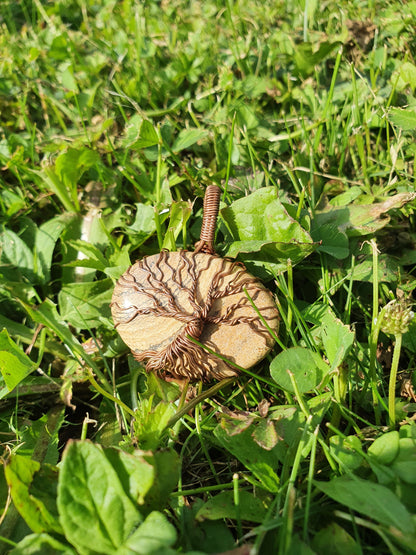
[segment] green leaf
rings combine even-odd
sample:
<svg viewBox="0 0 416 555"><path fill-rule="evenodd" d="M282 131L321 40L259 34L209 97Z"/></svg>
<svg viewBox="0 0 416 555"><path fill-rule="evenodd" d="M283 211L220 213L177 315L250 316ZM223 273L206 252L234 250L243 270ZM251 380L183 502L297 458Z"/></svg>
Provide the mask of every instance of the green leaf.
<svg viewBox="0 0 416 555"><path fill-rule="evenodd" d="M180 472L180 465L179 456L173 449L166 449L153 452L150 451L143 453L143 459L152 465L155 474L152 488L146 493L145 500L143 507L143 514L147 514L151 510L161 510L165 508L168 499L173 490L177 488Z"/></svg>
<svg viewBox="0 0 416 555"><path fill-rule="evenodd" d="M132 149L138 150L151 147L157 145L159 142L159 137L157 131L150 121L143 119L138 127L135 127L139 129L138 136L129 146ZM132 125L136 126L139 122L135 120ZM132 135L134 132L134 128L131 131ZM136 132L136 138L137 136L137 130Z"/></svg>
<svg viewBox="0 0 416 555"><path fill-rule="evenodd" d="M170 550L165 550L176 542L177 536L175 528L173 526L162 513L155 511L150 513L139 527L126 541L122 553L129 553L141 555L158 555L171 554Z"/></svg>
<svg viewBox="0 0 416 555"><path fill-rule="evenodd" d="M207 137L209 133L208 130L201 128L189 128L187 129L183 129L179 134L172 147L172 152L179 152L183 150L188 148L199 141Z"/></svg>
<svg viewBox="0 0 416 555"><path fill-rule="evenodd" d="M79 259L73 263L81 263L85 260L87 262L93 262L95 267L101 271L104 271L108 265L108 261L103 254L99 248L95 245L83 240L73 240L69 241L70 245L87 258L85 259Z"/></svg>
<svg viewBox="0 0 416 555"><path fill-rule="evenodd" d="M414 439L410 438L400 438L399 443L399 452L391 467L396 474L402 480L408 484L416 484L416 443Z"/></svg>
<svg viewBox="0 0 416 555"><path fill-rule="evenodd" d="M389 223L390 219L388 215L389 211L396 208L400 208L406 204L412 202L416 197L416 193L399 193L389 198L383 202L364 205L359 204L340 207L331 207L315 213L314 224L315 229L327 224L335 225L341 232L345 232L349 236L358 236L370 234L382 228Z"/></svg>
<svg viewBox="0 0 416 555"><path fill-rule="evenodd" d="M345 325L330 312L328 311L322 320L321 329L321 335L326 354L330 363L333 368L340 366L351 349L354 341L355 335L349 326Z"/></svg>
<svg viewBox="0 0 416 555"><path fill-rule="evenodd" d="M387 465L391 464L399 453L399 432L394 431L384 433L376 439L370 446L368 450L368 455L378 463L383 465Z"/></svg>
<svg viewBox="0 0 416 555"><path fill-rule="evenodd" d="M290 392L294 393L293 385L288 372L292 372L300 393L305 393L317 387L328 373L330 368L322 359L320 355L303 347L293 347L282 352L275 357L270 366L270 372L273 379L280 387Z"/></svg>
<svg viewBox="0 0 416 555"><path fill-rule="evenodd" d="M65 229L72 224L76 216L74 213L64 213L42 224L37 230L35 240L35 271L40 278L42 283L47 283L50 279L50 273L52 262L52 258L56 243Z"/></svg>
<svg viewBox="0 0 416 555"><path fill-rule="evenodd" d="M359 513L363 514L381 524L395 528L407 535L415 533L415 526L411 516L403 505L392 491L386 487L366 480L350 476L342 476L333 479L328 482L322 482L314 481L315 486L336 501Z"/></svg>
<svg viewBox="0 0 416 555"><path fill-rule="evenodd" d="M72 66L70 65L63 70L57 71L57 76L59 80L62 84L65 89L72 92L78 92L78 87L76 81L73 74Z"/></svg>
<svg viewBox="0 0 416 555"><path fill-rule="evenodd" d="M59 440L59 432L65 417L65 409L63 405L57 404L49 409L49 411L37 420L33 420L29 425L21 430L21 444L18 452L20 456L25 456L39 462L43 462L54 465L58 464L59 456L58 446Z"/></svg>
<svg viewBox="0 0 416 555"><path fill-rule="evenodd" d="M128 494L132 501L142 505L145 503L145 498L154 483L156 471L154 465L154 461L146 460L142 452L130 454L115 448L106 448L104 453L119 477L121 483L126 494Z"/></svg>
<svg viewBox="0 0 416 555"><path fill-rule="evenodd" d="M410 86L413 90L416 88L416 67L412 62L406 61L392 74L391 80L395 87L399 91L403 91L406 87Z"/></svg>
<svg viewBox="0 0 416 555"><path fill-rule="evenodd" d="M153 450L157 448L164 433L166 433L166 427L170 419L174 416L176 409L175 404L162 401L152 407L152 397L149 399L143 399L136 410L135 415L134 427L135 435L138 439L140 448L144 450Z"/></svg>
<svg viewBox="0 0 416 555"><path fill-rule="evenodd" d="M362 187L357 186L353 186L338 195L337 195L330 200L329 204L336 207L345 206L350 204L364 193Z"/></svg>
<svg viewBox="0 0 416 555"><path fill-rule="evenodd" d="M82 442L69 441L65 450L60 473L58 489L58 507L61 518L61 522L66 537L77 550L82 554L90 553L92 545L97 553L113 553L123 546L142 519L137 507L125 492L121 483L120 478L100 446L94 445L88 441Z"/></svg>
<svg viewBox="0 0 416 555"><path fill-rule="evenodd" d="M36 175L40 177L42 181L41 185L46 191L48 193L52 192L56 195L64 207L69 212L79 212L80 208L79 203L77 198L74 198L75 194L74 191L70 190L58 176L55 172L52 167L44 166L42 170L30 170Z"/></svg>
<svg viewBox="0 0 416 555"><path fill-rule="evenodd" d="M397 261L389 255L380 254L378 258L378 282L385 282L394 283L398 280L397 269ZM360 281L372 283L375 277L373 262L371 258L368 258L355 266L352 278L355 281Z"/></svg>
<svg viewBox="0 0 416 555"><path fill-rule="evenodd" d="M333 522L316 533L312 540L312 547L317 554L321 555L362 555L362 549L356 542L351 535L335 522Z"/></svg>
<svg viewBox="0 0 416 555"><path fill-rule="evenodd" d="M113 281L109 278L92 282L73 283L68 285L63 286L58 296L61 315L62 318L78 329L85 329L97 327L104 323L108 325L110 314L110 305L113 286Z"/></svg>
<svg viewBox="0 0 416 555"><path fill-rule="evenodd" d="M294 56L294 60L299 73L303 76L309 75L314 71L314 67L324 59L336 48L342 44L339 42L324 42L320 45L318 50L313 51L313 45L307 42L303 42L296 45Z"/></svg>
<svg viewBox="0 0 416 555"><path fill-rule="evenodd" d="M240 518L243 520L251 522L262 523L266 516L267 510L263 502L248 491L239 490L239 501L238 508L235 504L233 491L226 491L214 496L205 503L198 511L196 519L206 519L215 520L225 518L235 519Z"/></svg>
<svg viewBox="0 0 416 555"><path fill-rule="evenodd" d="M62 543L46 533L41 533L39 534L32 534L27 536L16 545L9 553L11 555L76 555L76 553L70 546Z"/></svg>
<svg viewBox="0 0 416 555"><path fill-rule="evenodd" d="M27 304L23 305L25 309L33 321L37 323L42 324L53 331L70 350L89 363L89 357L76 337L72 334L68 325L61 317L56 310L56 306L50 299L46 299L43 303L34 308ZM93 363L89 365L93 367Z"/></svg>
<svg viewBox="0 0 416 555"><path fill-rule="evenodd" d="M277 443L279 439L277 434L275 425L272 420L266 419L254 420L254 430L252 434L253 439L264 449L269 450L273 448Z"/></svg>
<svg viewBox="0 0 416 555"><path fill-rule="evenodd" d="M0 370L2 378L0 381L0 398L2 398L15 388L19 383L23 381L26 376L36 369L36 365L9 336L7 329L3 329L0 333Z"/></svg>
<svg viewBox="0 0 416 555"><path fill-rule="evenodd" d="M355 436L339 437L341 436L334 436L330 437L330 451L334 456L336 461L340 464L340 468L343 473L357 469L363 463L363 457L360 453L361 449L361 443L359 438Z"/></svg>
<svg viewBox="0 0 416 555"><path fill-rule="evenodd" d="M235 256L240 253L245 263L267 268L271 273L286 269L288 257L295 264L311 253L316 248L308 232L304 230L298 222L292 218L278 198L276 189L272 187L264 187L243 198L237 200L228 207L221 210L221 216L229 228L234 239L233 243L227 245L223 254L227 256ZM245 251L250 254L244 255Z"/></svg>
<svg viewBox="0 0 416 555"><path fill-rule="evenodd" d="M416 129L416 111L412 108L390 108L388 115L389 121L394 125L406 131L410 131Z"/></svg>
<svg viewBox="0 0 416 555"><path fill-rule="evenodd" d="M163 243L162 247L172 251L176 249L176 240L185 227L188 220L192 212L191 205L188 201L172 202L170 209L170 216L167 233ZM169 244L167 237L171 235L172 239Z"/></svg>
<svg viewBox="0 0 416 555"><path fill-rule="evenodd" d="M5 466L5 476L10 488L14 505L33 532L52 532L63 533L58 520L58 512L56 506L56 491L58 479L58 472L56 468L46 464L42 465L38 462L27 457L16 454L10 457Z"/></svg>
<svg viewBox="0 0 416 555"><path fill-rule="evenodd" d="M74 203L76 203L78 194L77 188L79 180L86 170L99 163L100 158L98 153L86 147L83 147L78 149L70 148L65 152L58 156L55 163L55 168L56 174L61 181L67 188L70 193L71 198Z"/></svg>
<svg viewBox="0 0 416 555"><path fill-rule="evenodd" d="M6 328L12 336L18 340L28 344L32 342L34 333L32 328L10 319L0 314L0 329ZM65 358L67 351L60 343L53 339L47 339L45 345L45 351L53 354L57 357ZM39 347L39 336L35 342L35 346Z"/></svg>
<svg viewBox="0 0 416 555"><path fill-rule="evenodd" d="M15 274L18 269L24 277L29 281L36 281L36 277L34 269L34 262L33 253L23 240L13 231L6 229L0 233L0 262L5 265L10 265Z"/></svg>
<svg viewBox="0 0 416 555"><path fill-rule="evenodd" d="M271 419L275 427L278 440L274 447L270 449L263 449L255 437L255 425L252 420L249 426L238 427L242 420L247 421L246 415L241 418L232 418L224 415L214 431L214 435L220 443L222 447L226 449L245 465L262 484L271 492L277 492L279 487L279 478L276 471L279 463L285 460L288 449L297 444L301 434L301 427L304 423L304 414L292 407L279 407L271 413Z"/></svg>
<svg viewBox="0 0 416 555"><path fill-rule="evenodd" d="M349 243L347 235L332 224L326 224L311 230L312 239L316 242L322 242L317 248L317 251L326 253L340 260L346 258L349 254Z"/></svg>
<svg viewBox="0 0 416 555"><path fill-rule="evenodd" d="M127 228L128 231L137 233L139 236L143 238L142 242L156 231L155 214L155 207L139 203L136 203L136 213L134 222ZM134 244L136 245L136 240ZM138 246L142 243L140 242Z"/></svg>

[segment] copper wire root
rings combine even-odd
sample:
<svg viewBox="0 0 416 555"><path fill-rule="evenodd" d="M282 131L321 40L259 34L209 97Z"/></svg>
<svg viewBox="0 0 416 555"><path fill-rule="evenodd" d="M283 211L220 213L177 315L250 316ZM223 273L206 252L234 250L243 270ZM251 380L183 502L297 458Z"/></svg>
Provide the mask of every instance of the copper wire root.
<svg viewBox="0 0 416 555"><path fill-rule="evenodd" d="M216 225L219 209L221 190L217 185L209 185L206 190L204 198L203 213L203 219L200 236L200 241L197 242L195 246L195 252L203 252L209 254L215 254L214 244Z"/></svg>

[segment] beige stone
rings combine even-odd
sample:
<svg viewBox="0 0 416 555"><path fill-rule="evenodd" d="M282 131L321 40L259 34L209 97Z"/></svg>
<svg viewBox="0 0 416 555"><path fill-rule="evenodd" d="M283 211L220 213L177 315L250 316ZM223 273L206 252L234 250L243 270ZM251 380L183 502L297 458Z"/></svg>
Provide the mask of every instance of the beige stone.
<svg viewBox="0 0 416 555"><path fill-rule="evenodd" d="M222 378L237 374L238 370L216 356L207 352L190 340L189 335L228 360L244 368L250 368L260 361L273 347L274 340L248 299L245 288L270 328L277 334L279 323L279 316L272 294L240 264L209 254L184 251L174 252L164 252L146 257L134 264L119 279L114 290L111 307L113 318L119 334L138 360L147 360L146 368L176 377L188 377L192 380Z"/></svg>

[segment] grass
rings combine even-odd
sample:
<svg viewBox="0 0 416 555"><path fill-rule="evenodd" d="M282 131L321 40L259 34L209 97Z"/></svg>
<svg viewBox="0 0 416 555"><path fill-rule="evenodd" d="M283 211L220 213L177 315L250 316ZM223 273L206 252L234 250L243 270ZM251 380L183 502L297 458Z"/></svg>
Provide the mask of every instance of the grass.
<svg viewBox="0 0 416 555"><path fill-rule="evenodd" d="M413 553L416 537L414 521L416 445L414 375L416 344L412 308L415 279L414 148L416 71L414 32L415 3L392 0L380 7L373 2L316 3L310 2L156 2L67 0L0 3L0 214L0 430L5 467L0 479L1 505L0 529L1 553L116 553L219 553L243 546L251 553ZM275 349L256 367L225 383L179 387L143 371L114 331L109 306L114 283L131 262L163 249L191 248L199 238L204 189L213 182L223 190L216 242L217 253L240 259L274 294L282 319Z"/></svg>

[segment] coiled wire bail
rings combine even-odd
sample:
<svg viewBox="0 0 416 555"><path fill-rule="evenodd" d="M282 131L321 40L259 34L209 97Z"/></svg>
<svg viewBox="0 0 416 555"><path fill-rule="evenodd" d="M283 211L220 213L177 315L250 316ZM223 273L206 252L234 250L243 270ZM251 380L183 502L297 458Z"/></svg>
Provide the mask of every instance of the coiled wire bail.
<svg viewBox="0 0 416 555"><path fill-rule="evenodd" d="M200 239L195 245L195 253L201 252L213 255L215 252L214 245L216 226L219 209L221 190L217 185L209 185L205 192L203 208L203 219L201 228Z"/></svg>

